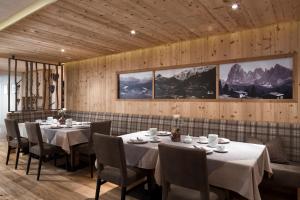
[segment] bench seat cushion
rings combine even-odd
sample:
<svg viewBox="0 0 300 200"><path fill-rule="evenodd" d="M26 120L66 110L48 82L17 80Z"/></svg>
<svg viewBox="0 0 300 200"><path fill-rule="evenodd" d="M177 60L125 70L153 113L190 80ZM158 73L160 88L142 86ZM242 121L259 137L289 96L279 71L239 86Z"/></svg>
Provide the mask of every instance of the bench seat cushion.
<svg viewBox="0 0 300 200"><path fill-rule="evenodd" d="M195 137L206 136L213 133L217 134L221 137L227 138L233 141L245 142L248 137L256 138L265 144L278 137L281 139L282 146L287 158L284 162L287 160L300 163L300 123L285 123L265 122L245 121L237 120L197 118L184 117L180 121L179 126L181 134L186 135L188 134ZM150 115L131 114L119 113L98 112L76 111L67 110L66 117L78 121L97 121L112 120L111 135L121 135L134 132L147 130L150 128L158 128L158 130L169 131L175 126L172 116ZM7 118L12 119L17 119L18 122L33 121L37 119L45 119L49 116L57 116L57 111L33 111L31 112L16 112L7 114ZM275 151L275 155L278 156L278 155Z"/></svg>
<svg viewBox="0 0 300 200"><path fill-rule="evenodd" d="M270 178L268 178L264 179L264 182L268 184L275 185L280 185L284 187L299 188L300 186L300 163L291 162L290 164L285 164L271 163L271 165L273 172L273 176Z"/></svg>

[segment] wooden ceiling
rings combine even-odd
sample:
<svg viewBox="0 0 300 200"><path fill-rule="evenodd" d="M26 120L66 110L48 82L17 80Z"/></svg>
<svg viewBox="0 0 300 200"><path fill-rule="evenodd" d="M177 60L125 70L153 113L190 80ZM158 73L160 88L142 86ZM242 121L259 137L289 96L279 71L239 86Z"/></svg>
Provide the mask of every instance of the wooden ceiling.
<svg viewBox="0 0 300 200"><path fill-rule="evenodd" d="M53 62L66 62L115 53L185 40L211 35L231 32L258 27L285 21L300 20L300 0L239 0L240 9L235 11L231 10L232 0L100 0L59 0L55 3L50 5L23 19L0 32L0 57L7 57L14 54L19 58L32 59ZM138 32L134 37L129 34L132 28ZM65 49L64 53L60 52L61 48Z"/></svg>

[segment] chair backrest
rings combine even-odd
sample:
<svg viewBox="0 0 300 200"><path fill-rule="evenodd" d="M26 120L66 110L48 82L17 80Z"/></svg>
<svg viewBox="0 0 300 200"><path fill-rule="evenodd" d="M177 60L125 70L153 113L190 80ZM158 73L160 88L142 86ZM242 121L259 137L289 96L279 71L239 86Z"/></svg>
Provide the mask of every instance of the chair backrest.
<svg viewBox="0 0 300 200"><path fill-rule="evenodd" d="M32 122L26 122L25 125L26 131L28 136L29 146L37 145L38 144L41 150L42 153L43 151L43 141L40 127L38 123Z"/></svg>
<svg viewBox="0 0 300 200"><path fill-rule="evenodd" d="M98 133L106 135L110 135L111 125L111 121L102 121L100 122L92 122L90 128L90 130L89 145L92 149L93 147L93 135L94 133Z"/></svg>
<svg viewBox="0 0 300 200"><path fill-rule="evenodd" d="M7 132L7 139L9 140L13 140L11 139L17 138L18 142L20 142L20 134L18 124L16 120L12 119L5 119L5 123Z"/></svg>
<svg viewBox="0 0 300 200"><path fill-rule="evenodd" d="M98 164L105 166L108 166L120 169L121 175L124 182L127 178L127 169L125 155L124 146L122 138L120 137L111 136L97 133L94 133L93 136L94 146L94 150L97 158Z"/></svg>
<svg viewBox="0 0 300 200"><path fill-rule="evenodd" d="M174 184L180 186L200 191L202 199L209 199L209 190L207 168L207 163L206 154L205 150L193 149L192 148L180 147L173 145L163 144L159 144L159 153L161 172L163 184L164 185Z"/></svg>

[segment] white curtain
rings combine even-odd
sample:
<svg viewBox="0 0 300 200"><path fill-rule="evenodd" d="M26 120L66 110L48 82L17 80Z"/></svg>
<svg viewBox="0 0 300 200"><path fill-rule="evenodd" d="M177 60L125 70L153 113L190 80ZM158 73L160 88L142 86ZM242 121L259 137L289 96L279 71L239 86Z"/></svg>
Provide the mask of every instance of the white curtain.
<svg viewBox="0 0 300 200"><path fill-rule="evenodd" d="M0 101L1 99L0 108L0 138L4 138L6 133L6 129L5 127L4 120L8 111L8 95L7 91L8 77L7 73L2 73L4 72L0 73Z"/></svg>

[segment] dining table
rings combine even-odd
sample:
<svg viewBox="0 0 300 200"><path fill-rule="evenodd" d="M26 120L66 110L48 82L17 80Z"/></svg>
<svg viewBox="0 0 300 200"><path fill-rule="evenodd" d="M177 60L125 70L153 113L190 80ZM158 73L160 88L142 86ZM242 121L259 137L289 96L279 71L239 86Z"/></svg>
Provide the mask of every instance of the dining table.
<svg viewBox="0 0 300 200"><path fill-rule="evenodd" d="M207 158L208 178L210 185L233 191L250 200L260 200L261 198L258 186L262 180L265 172L271 175L272 173L268 151L265 145L245 143L242 142L230 141L226 144L221 144L225 146L226 152L218 153L216 148L212 148L205 144L199 143L199 137L190 137L193 139L187 143L183 142L173 142L168 134L163 134L163 136L155 136L158 141L154 141L149 131L141 131L133 133L127 134L120 136L123 139L127 165L147 169L154 169L154 176L157 184L161 185L160 163L159 159L158 146L159 143L163 143L190 148L203 148L208 150ZM137 139L141 141L145 141L139 144L131 143ZM181 135L181 141L184 141L185 136Z"/></svg>
<svg viewBox="0 0 300 200"><path fill-rule="evenodd" d="M40 123L40 127L42 135L43 141L46 143L52 144L61 147L66 153L70 155L71 164L70 162L71 171L75 169L75 155L74 148L75 146L83 143L87 143L90 133L90 126L87 122L83 124L79 122L69 127L65 125L59 125L51 123ZM28 138L28 135L25 127L25 123L19 123L20 136L23 137Z"/></svg>

